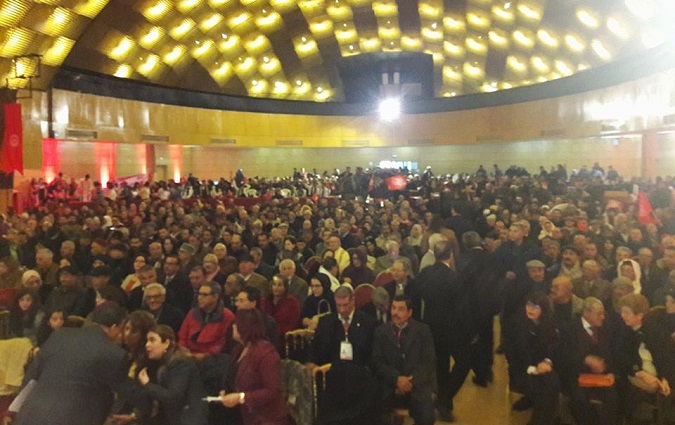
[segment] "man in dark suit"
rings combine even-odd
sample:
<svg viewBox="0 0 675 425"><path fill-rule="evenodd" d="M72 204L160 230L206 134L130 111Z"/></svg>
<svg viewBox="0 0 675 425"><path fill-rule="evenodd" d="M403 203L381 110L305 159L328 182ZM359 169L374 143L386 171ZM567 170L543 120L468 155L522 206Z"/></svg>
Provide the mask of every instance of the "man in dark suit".
<svg viewBox="0 0 675 425"><path fill-rule="evenodd" d="M605 310L602 301L593 297L589 297L584 300L581 318L576 320L568 332L564 332L562 345L560 375L564 390L570 397L570 409L576 423L580 425L603 424L608 425L618 423L618 413L617 394L615 386L604 388L584 388L579 386L578 381L579 375L587 373L601 375L616 372L612 354L612 342L603 326L605 319ZM601 415L591 404L591 400L599 400L603 402Z"/></svg>
<svg viewBox="0 0 675 425"><path fill-rule="evenodd" d="M185 273L181 273L181 266L179 258L175 255L167 255L163 265L163 275L158 278L159 283L161 283L166 287L168 291L173 293L174 305L186 313L192 308L192 303L194 296L194 292Z"/></svg>
<svg viewBox="0 0 675 425"><path fill-rule="evenodd" d="M104 303L96 308L92 315L93 325L80 328L65 328L53 334L43 346L27 373L26 380L36 379L35 386L16 418L16 425L38 425L42 424L65 425L95 425L104 423L110 411L113 401L113 390L124 392L128 391L126 352L115 343L121 335L125 310L113 303Z"/></svg>
<svg viewBox="0 0 675 425"><path fill-rule="evenodd" d="M422 321L430 327L434 342L436 354L436 369L438 384L438 395L436 403L440 420L454 422L453 407L453 399L461 387L471 367L471 355L470 350L471 340L468 336L468 329L465 322L466 317L462 311L464 296L460 282L453 268L454 264L453 250L450 243L443 241L435 244L434 253L437 263L424 269L417 278L421 293L422 313ZM455 363L450 371L449 365L451 356Z"/></svg>
<svg viewBox="0 0 675 425"><path fill-rule="evenodd" d="M372 361L375 373L379 381L383 397L383 417L387 417L397 402L402 402L409 407L411 415L417 425L434 425L435 417L432 396L436 391L435 355L432 336L428 326L412 319L412 301L404 295L399 295L394 298L391 308L391 322L379 327L375 330Z"/></svg>
<svg viewBox="0 0 675 425"><path fill-rule="evenodd" d="M327 386L319 411L321 424L371 424L379 411L373 408L375 401L375 383L368 368L372 352L373 333L376 325L375 319L366 313L356 310L352 287L342 285L335 292L336 312L321 317L316 330L310 355L310 369L317 364L331 363L332 367L327 377Z"/></svg>

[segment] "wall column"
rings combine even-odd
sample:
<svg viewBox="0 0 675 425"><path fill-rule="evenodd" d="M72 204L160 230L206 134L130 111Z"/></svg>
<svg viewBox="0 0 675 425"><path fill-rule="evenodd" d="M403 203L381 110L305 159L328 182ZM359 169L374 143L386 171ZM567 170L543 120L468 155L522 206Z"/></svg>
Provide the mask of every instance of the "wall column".
<svg viewBox="0 0 675 425"><path fill-rule="evenodd" d="M642 178L653 179L657 176L658 170L658 144L659 136L657 132L653 131L647 131L642 133L642 157L640 174Z"/></svg>

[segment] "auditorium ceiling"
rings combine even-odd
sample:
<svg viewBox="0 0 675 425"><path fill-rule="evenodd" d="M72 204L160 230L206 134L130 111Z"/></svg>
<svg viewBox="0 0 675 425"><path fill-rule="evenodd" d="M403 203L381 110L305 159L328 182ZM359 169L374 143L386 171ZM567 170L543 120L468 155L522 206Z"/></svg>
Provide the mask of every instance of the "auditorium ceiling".
<svg viewBox="0 0 675 425"><path fill-rule="evenodd" d="M61 66L171 87L234 95L310 101L343 101L342 84L336 65L341 58L364 53L423 52L433 56L434 96L446 97L508 89L561 78L656 47L671 37L675 8L671 0L0 0L0 77L11 87L47 88ZM41 60L39 78L28 78L37 68L37 54Z"/></svg>

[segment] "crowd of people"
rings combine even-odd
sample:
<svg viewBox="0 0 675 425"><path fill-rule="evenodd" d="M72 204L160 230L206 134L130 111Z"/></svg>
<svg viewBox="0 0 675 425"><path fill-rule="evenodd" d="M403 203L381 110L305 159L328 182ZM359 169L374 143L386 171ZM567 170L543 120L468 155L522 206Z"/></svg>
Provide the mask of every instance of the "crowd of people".
<svg viewBox="0 0 675 425"><path fill-rule="evenodd" d="M25 213L4 215L0 221L0 287L17 290L9 308L11 336L29 338L36 348L25 375L37 383L15 420L18 424L76 423L204 424L209 423L288 424L288 414L278 372L285 333L305 327L315 332L305 361L310 370L331 362L320 412L321 423L350 424L390 423L392 408L404 403L417 425L454 420L454 398L472 371L475 386L491 386L495 315L501 321L498 352L507 358L510 390L523 395L512 405L515 410L532 410L531 425L555 424L562 393L577 424L651 423L655 417L675 423L670 386L675 380L675 219L670 180L624 182L611 167L607 173L598 165L570 173L561 165L532 176L520 166L488 172L481 165L475 174L434 176L430 169L407 177L405 189L386 190L388 176L405 174L405 170L369 172L360 168L322 175L297 171L287 179L246 179L240 171L231 181L203 182L191 175L183 184L164 182L110 188L114 194L91 182L92 197L74 206L63 197L46 197ZM272 195L248 207L236 206L236 197L245 186ZM635 186L646 194L654 211L648 215L632 193ZM376 286L368 303L356 302L361 287ZM203 399L208 395L215 397L209 406ZM312 186L331 189L312 192Z"/></svg>

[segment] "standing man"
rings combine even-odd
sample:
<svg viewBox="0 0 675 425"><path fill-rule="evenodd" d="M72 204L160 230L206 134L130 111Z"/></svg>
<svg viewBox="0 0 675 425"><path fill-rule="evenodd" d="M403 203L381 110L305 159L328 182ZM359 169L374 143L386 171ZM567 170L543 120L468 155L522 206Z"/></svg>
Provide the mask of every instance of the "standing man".
<svg viewBox="0 0 675 425"><path fill-rule="evenodd" d="M436 404L439 414L439 419L450 422L454 421L453 408L453 399L461 387L471 367L470 342L467 337L467 330L460 310L464 296L458 277L454 270L454 259L452 245L444 240L436 244L434 250L436 260L435 264L424 269L418 277L422 302L422 320L429 325L433 337L436 354L436 369L438 385L438 395ZM454 365L450 371L450 358L454 359Z"/></svg>
<svg viewBox="0 0 675 425"><path fill-rule="evenodd" d="M96 308L92 315L92 325L81 328L64 328L53 334L43 346L27 374L27 379L35 379L36 385L15 420L17 425L61 424L66 425L96 425L104 423L112 407L114 390L121 390L127 381L127 373L126 352L116 343L120 338L126 310L113 303L104 303Z"/></svg>
<svg viewBox="0 0 675 425"><path fill-rule="evenodd" d="M379 381L384 401L383 406L383 414L388 416L398 402L402 402L409 407L411 415L417 425L433 425L436 420L432 398L437 389L433 339L428 326L412 319L413 310L410 298L403 295L399 295L394 298L391 308L391 323L380 326L375 330L372 361L375 373Z"/></svg>

